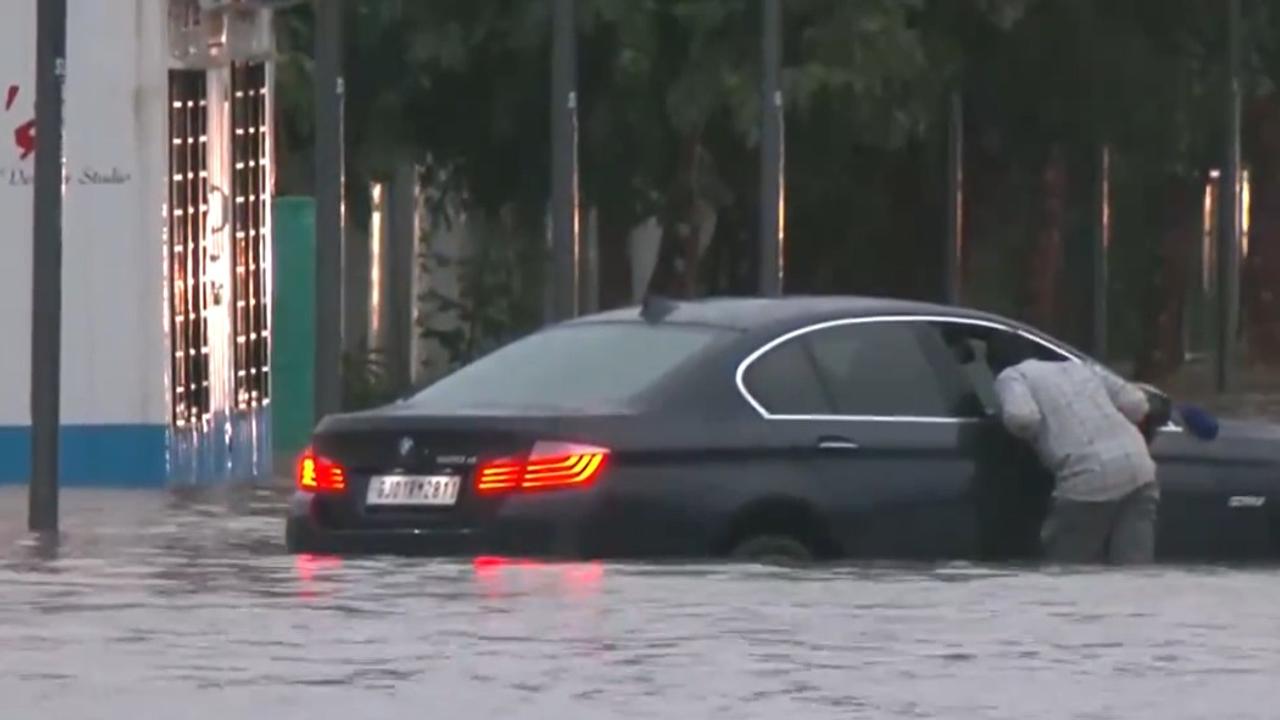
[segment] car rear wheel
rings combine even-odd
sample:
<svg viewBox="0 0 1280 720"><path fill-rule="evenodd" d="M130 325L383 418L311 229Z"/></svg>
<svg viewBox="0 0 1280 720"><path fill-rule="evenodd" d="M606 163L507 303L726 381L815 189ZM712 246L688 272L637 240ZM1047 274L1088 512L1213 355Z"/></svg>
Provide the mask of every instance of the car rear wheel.
<svg viewBox="0 0 1280 720"><path fill-rule="evenodd" d="M737 560L773 565L792 566L810 564L813 560L813 553L805 544L791 537L780 535L763 535L743 539L731 552L731 557Z"/></svg>

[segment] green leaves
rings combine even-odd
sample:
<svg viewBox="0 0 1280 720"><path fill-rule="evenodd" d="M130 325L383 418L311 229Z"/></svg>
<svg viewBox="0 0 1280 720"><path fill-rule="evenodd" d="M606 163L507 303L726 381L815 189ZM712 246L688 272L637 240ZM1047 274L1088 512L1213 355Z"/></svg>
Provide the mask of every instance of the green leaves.
<svg viewBox="0 0 1280 720"><path fill-rule="evenodd" d="M1059 144L1082 166L1100 141L1111 144L1132 188L1168 173L1187 176L1202 172L1220 153L1223 38L1222 3L1187 0L784 0L782 83L786 100L789 261L795 288L864 289L854 277L885 241L917 231L923 247L940 235L946 97L957 86L965 91L967 156L975 189L983 172L991 183L1006 182L986 212L1017 243L1021 216L1035 206L1035 179L1047 146ZM504 290L513 300L495 300L504 283L543 272L526 245L539 246L549 189L550 0L349 0L347 109L352 189L407 154L427 163L425 183L449 212L512 213L511 229L488 241L507 250L473 262L463 272L474 285L451 311L480 302L497 303L507 320L475 316L480 335L537 320L514 302L540 303L538 289ZM717 195L718 242L734 245L721 255L749 270L758 187L761 67L761 0L577 0L581 187L584 205L601 209L602 259L623 242L627 228L651 215L669 221L689 206L689 194ZM310 10L304 5L280 15L279 118L283 143L305 154L311 137ZM1246 65L1254 75L1246 89L1265 93L1280 70L1280 12L1262 0L1245 0Z"/></svg>

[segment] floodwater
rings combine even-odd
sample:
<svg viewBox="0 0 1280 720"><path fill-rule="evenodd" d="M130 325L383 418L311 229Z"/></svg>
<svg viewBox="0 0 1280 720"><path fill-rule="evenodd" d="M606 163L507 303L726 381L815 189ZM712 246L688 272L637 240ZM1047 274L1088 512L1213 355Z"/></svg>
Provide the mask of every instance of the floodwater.
<svg viewBox="0 0 1280 720"><path fill-rule="evenodd" d="M269 496L237 505L184 505L155 493L66 491L63 500L64 543L55 554L25 541L26 490L0 490L0 719L182 718L191 720L369 718L807 718L1276 718L1275 686L1280 674L1280 569L1183 568L1078 572L964 567L855 567L791 570L720 566L554 565L294 557L283 554L278 508Z"/></svg>

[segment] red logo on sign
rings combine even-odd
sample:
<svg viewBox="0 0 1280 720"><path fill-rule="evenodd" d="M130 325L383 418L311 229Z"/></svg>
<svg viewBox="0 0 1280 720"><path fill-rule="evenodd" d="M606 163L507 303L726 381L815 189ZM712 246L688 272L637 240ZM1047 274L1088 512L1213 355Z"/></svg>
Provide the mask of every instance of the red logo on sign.
<svg viewBox="0 0 1280 720"><path fill-rule="evenodd" d="M20 159L25 160L35 151L36 144L35 130L36 126L34 118L26 121L14 128L13 135L14 144L20 152ZM7 90L5 102L5 111L10 112L20 90L19 85L10 85Z"/></svg>

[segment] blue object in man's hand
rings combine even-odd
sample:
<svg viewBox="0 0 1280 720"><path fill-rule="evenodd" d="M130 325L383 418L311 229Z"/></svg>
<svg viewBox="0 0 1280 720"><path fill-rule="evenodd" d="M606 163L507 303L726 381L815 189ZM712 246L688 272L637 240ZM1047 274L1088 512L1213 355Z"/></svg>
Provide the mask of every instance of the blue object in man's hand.
<svg viewBox="0 0 1280 720"><path fill-rule="evenodd" d="M1204 409L1191 405L1179 405L1178 412L1182 418L1188 431L1197 438L1208 441L1217 438L1219 431L1219 424L1217 418Z"/></svg>

